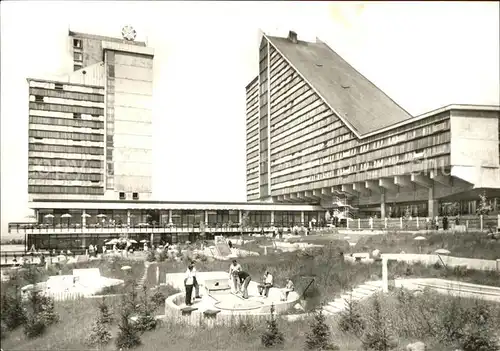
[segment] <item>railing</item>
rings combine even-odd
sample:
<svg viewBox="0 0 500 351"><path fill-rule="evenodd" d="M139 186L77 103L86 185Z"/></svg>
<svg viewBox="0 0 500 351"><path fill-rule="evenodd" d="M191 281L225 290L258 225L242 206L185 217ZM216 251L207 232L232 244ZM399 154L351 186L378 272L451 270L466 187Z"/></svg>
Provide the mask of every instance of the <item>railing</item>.
<svg viewBox="0 0 500 351"><path fill-rule="evenodd" d="M443 229L443 218L439 216L439 220L437 224L429 217L418 217L406 218L401 217L397 218L387 218L383 219L377 218L366 218L348 219L347 229L358 230L407 230L411 231L422 230L435 230L437 225L438 229ZM448 220L448 227L447 229L459 231L478 230L483 231L490 230L497 231L500 226L500 215L488 215L461 219L460 218L458 226L455 222L455 219L451 217Z"/></svg>
<svg viewBox="0 0 500 351"><path fill-rule="evenodd" d="M31 224L9 223L9 233L16 234L48 234L91 233L184 233L199 233L203 232L216 233L262 233L260 232L268 233L278 228L288 228L308 226L307 224L297 223L276 223L273 225L270 223L264 223L257 225L248 225L242 228L238 225L224 224L211 224L205 225L203 229L198 225L193 225L179 226L168 224L135 225L115 225L111 224L82 226L77 224L73 225L57 225Z"/></svg>

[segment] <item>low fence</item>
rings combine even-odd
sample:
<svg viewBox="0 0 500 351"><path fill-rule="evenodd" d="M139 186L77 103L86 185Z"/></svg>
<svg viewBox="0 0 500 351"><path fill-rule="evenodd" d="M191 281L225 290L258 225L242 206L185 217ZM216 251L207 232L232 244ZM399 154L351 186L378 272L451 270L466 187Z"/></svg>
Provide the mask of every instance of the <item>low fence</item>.
<svg viewBox="0 0 500 351"><path fill-rule="evenodd" d="M347 222L347 228L354 230L408 230L412 231L425 230L435 230L436 228L432 226L432 219L428 217L414 217L406 219L406 218L401 217L399 218L387 218L383 219L377 218L349 219ZM450 217L448 223L448 229L457 231L478 230L487 230L490 228L500 228L500 214L493 216L480 216L460 219L458 227L455 223L454 218ZM438 224L439 228L443 228L442 217L440 217Z"/></svg>
<svg viewBox="0 0 500 351"><path fill-rule="evenodd" d="M500 272L500 259L494 260L490 260L470 258L456 257L446 255L428 254L381 254L382 259L394 260L399 262L416 263L421 263L425 265L431 265L442 261L447 267L465 267L468 269L491 271L496 271Z"/></svg>

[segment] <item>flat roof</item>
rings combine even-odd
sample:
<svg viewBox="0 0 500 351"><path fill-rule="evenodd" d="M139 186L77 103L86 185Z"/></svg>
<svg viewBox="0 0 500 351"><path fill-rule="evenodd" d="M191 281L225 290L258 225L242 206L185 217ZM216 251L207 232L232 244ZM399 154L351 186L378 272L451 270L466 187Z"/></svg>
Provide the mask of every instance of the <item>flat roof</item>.
<svg viewBox="0 0 500 351"><path fill-rule="evenodd" d="M322 211L323 209L320 205L316 204L269 203L267 202L220 202L208 201L204 202L200 201L160 201L156 200L148 201L120 200L83 200L51 199L35 199L29 203L29 207L33 209L109 209L125 210L144 209L199 210L236 210L259 211Z"/></svg>

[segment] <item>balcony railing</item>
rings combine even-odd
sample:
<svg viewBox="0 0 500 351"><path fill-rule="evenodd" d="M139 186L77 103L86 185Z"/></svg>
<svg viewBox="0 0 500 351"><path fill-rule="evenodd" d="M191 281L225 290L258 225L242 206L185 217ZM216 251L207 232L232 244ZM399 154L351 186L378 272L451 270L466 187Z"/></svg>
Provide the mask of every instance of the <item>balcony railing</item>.
<svg viewBox="0 0 500 351"><path fill-rule="evenodd" d="M9 223L9 233L14 234L27 234L88 233L184 233L199 233L204 231L214 233L241 233L239 232L250 233L270 232L278 228L288 228L308 226L308 224L296 223L266 223L252 224L248 225L243 228L237 224L209 224L201 228L199 224L186 224L182 225L168 224L128 225L111 224L95 225L89 225L83 226L79 224L59 225L36 224L18 223Z"/></svg>

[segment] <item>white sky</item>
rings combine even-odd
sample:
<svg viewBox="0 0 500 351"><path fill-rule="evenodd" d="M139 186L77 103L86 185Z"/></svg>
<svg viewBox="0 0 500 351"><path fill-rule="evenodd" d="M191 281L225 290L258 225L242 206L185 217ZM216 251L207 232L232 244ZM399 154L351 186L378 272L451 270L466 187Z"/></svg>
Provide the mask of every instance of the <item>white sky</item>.
<svg viewBox="0 0 500 351"><path fill-rule="evenodd" d="M407 110L415 115L452 103L499 104L499 41L499 4L492 2L367 3L363 7L356 3L300 2L152 2L2 1L1 6L1 207L2 233L6 233L8 221L22 220L28 214L27 205L28 87L25 78L48 74L63 74L68 68L67 29L119 37L123 24L130 24L138 30L138 40L146 40L156 50L154 73L154 167L153 192L157 199L180 200L245 201L245 86L258 72L258 28L270 34L285 35L289 29L295 30L301 39L313 39L318 36Z"/></svg>

